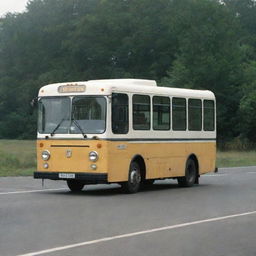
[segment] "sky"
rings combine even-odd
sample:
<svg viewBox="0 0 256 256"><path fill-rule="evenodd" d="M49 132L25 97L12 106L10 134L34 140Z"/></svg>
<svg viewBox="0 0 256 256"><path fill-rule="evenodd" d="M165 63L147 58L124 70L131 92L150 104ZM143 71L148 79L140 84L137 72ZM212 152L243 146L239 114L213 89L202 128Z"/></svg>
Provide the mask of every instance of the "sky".
<svg viewBox="0 0 256 256"><path fill-rule="evenodd" d="M23 12L25 9L26 3L29 1L27 0L0 0L0 17L4 15L8 12Z"/></svg>

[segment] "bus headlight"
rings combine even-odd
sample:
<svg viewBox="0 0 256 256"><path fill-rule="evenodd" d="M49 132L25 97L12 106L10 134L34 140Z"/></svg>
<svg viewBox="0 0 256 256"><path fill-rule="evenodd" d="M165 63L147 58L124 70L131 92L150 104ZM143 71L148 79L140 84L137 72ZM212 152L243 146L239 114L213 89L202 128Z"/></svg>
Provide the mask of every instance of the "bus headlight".
<svg viewBox="0 0 256 256"><path fill-rule="evenodd" d="M97 161L99 157L97 152L95 151L91 151L89 154L89 159L94 162L96 162Z"/></svg>
<svg viewBox="0 0 256 256"><path fill-rule="evenodd" d="M45 161L49 160L50 156L50 152L47 150L46 150L42 152L41 156L44 161Z"/></svg>

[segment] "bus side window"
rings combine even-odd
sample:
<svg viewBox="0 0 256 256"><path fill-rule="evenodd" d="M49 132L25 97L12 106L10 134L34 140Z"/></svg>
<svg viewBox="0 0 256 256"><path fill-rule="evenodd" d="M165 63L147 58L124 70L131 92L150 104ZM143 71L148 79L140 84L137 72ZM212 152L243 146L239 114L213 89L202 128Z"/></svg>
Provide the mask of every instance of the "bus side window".
<svg viewBox="0 0 256 256"><path fill-rule="evenodd" d="M170 99L169 97L155 96L153 98L153 129L156 130L170 130Z"/></svg>
<svg viewBox="0 0 256 256"><path fill-rule="evenodd" d="M178 131L178 130L182 131L186 130L186 99L182 98L173 98L172 103L172 113L173 121L172 119L173 129L174 131Z"/></svg>
<svg viewBox="0 0 256 256"><path fill-rule="evenodd" d="M210 100L204 100L204 131L214 131L215 129L215 116L214 101Z"/></svg>
<svg viewBox="0 0 256 256"><path fill-rule="evenodd" d="M201 131L202 129L202 103L200 99L189 99L188 102L188 127L190 131Z"/></svg>
<svg viewBox="0 0 256 256"><path fill-rule="evenodd" d="M145 95L133 95L133 129L136 130L150 130L150 97Z"/></svg>
<svg viewBox="0 0 256 256"><path fill-rule="evenodd" d="M127 134L129 125L128 126L129 121L128 116L129 118L128 111L128 95L124 94L117 93L113 93L112 96L112 132L115 134Z"/></svg>

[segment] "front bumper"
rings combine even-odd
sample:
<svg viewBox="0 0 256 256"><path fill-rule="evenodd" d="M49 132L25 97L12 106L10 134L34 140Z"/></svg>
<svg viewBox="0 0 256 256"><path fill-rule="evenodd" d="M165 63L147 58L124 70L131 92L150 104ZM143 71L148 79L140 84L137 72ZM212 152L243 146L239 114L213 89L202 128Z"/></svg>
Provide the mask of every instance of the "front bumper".
<svg viewBox="0 0 256 256"><path fill-rule="evenodd" d="M71 174L75 174L75 178L73 178L71 179L78 180L79 180L86 184L104 184L108 183L108 175L103 173L73 173ZM34 178L37 179L42 179L61 180L70 180L67 178L60 178L59 176L59 172L34 172Z"/></svg>

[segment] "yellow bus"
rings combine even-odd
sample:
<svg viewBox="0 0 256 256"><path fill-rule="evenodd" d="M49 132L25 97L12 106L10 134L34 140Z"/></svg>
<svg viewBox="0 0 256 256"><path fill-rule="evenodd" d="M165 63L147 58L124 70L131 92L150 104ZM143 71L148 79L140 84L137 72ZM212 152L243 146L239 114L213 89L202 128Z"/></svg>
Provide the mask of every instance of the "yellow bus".
<svg viewBox="0 0 256 256"><path fill-rule="evenodd" d="M37 170L34 174L35 179L65 180L71 191L81 191L86 184L100 184L119 183L127 193L136 193L143 184L152 184L155 180L172 178L177 180L180 186L188 187L199 183L200 175L215 170L216 150L216 103L214 94L210 91L159 87L154 80L129 79L111 79L107 80L94 80L82 82L60 83L46 85L39 90L38 101L38 109L39 113L38 122L37 147Z"/></svg>

